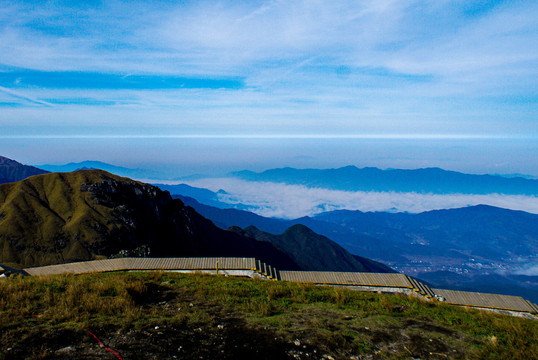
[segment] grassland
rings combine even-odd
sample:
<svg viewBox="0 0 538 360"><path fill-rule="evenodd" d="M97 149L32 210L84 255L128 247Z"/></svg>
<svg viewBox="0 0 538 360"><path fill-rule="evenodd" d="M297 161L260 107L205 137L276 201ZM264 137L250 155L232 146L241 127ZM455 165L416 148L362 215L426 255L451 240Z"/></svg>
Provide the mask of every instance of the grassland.
<svg viewBox="0 0 538 360"><path fill-rule="evenodd" d="M114 359L118 358L101 346L88 330L97 336L108 347L118 352L123 359L411 359L538 359L538 321L512 317L486 312L427 302L412 297L358 292L343 289L282 282L275 282L207 275L148 272L144 273L113 273L71 276L35 277L16 277L0 280L0 359Z"/></svg>
<svg viewBox="0 0 538 360"><path fill-rule="evenodd" d="M83 185L97 183L108 179L136 184L133 181L97 170L68 173L57 173L35 176L19 182L0 185L0 261L7 263L15 263L24 266L34 266L88 259L92 258L83 243L92 243L99 239L103 239L108 232L118 228L118 222L113 221L112 208L96 203L90 191L83 191ZM104 217L109 222L103 222Z"/></svg>

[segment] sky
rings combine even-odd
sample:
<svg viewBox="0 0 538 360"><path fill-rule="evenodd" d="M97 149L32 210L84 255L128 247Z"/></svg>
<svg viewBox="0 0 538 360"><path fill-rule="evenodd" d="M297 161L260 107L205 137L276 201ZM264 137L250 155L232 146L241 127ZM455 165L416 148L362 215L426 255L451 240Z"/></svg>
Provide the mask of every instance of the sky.
<svg viewBox="0 0 538 360"><path fill-rule="evenodd" d="M184 173L265 168L283 166L329 167L346 165L411 168L433 166L474 173L520 173L538 176L538 21L538 1L403 0L339 1L4 1L0 1L0 154L28 164L99 160L129 167L181 168Z"/></svg>

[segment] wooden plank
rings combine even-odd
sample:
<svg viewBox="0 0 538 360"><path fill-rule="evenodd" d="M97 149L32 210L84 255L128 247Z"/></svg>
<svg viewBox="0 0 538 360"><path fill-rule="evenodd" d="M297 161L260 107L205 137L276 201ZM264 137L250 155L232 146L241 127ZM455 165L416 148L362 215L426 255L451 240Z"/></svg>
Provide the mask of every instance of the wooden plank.
<svg viewBox="0 0 538 360"><path fill-rule="evenodd" d="M522 297L516 296L471 292L440 289L432 289L435 294L444 298L447 303L459 305L471 306L489 308L511 310L518 311L533 312L533 309Z"/></svg>
<svg viewBox="0 0 538 360"><path fill-rule="evenodd" d="M405 275L401 274L369 273L334 272L301 271L280 271L280 277L284 280L288 281L305 282L324 284L347 285L377 286L386 287L397 287L412 288L412 285Z"/></svg>

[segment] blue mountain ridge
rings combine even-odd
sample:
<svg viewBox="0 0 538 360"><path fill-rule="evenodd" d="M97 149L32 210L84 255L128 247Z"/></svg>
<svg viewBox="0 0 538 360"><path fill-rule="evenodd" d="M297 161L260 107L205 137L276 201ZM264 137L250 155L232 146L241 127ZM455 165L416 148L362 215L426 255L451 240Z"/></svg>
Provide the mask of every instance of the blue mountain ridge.
<svg viewBox="0 0 538 360"><path fill-rule="evenodd" d="M40 165L36 165L36 167L52 172L69 172L84 169L98 169L107 171L120 176L135 178L158 178L158 172L156 171L144 169L133 169L109 164L104 162L87 160L85 161L74 163L75 162L61 165L52 165L48 164Z"/></svg>
<svg viewBox="0 0 538 360"><path fill-rule="evenodd" d="M386 191L449 194L459 193L464 194L488 194L493 193L517 195L529 195L538 196L538 179L525 175L512 175L508 176L494 175L477 175L445 170L438 168L428 168L408 170L404 169L388 169L384 170L373 167L360 168L352 165L334 169L298 169L290 167L271 169L258 173L246 170L230 173L229 176L251 181L264 181L304 185L310 187L317 187L348 191ZM97 161L84 161L60 165L37 165L38 168L52 172L67 172L82 169L101 169L122 176L147 179L169 178L156 170L140 169L132 169ZM190 177L178 178L178 180L189 180L210 177L203 175L191 175Z"/></svg>
<svg viewBox="0 0 538 360"><path fill-rule="evenodd" d="M24 165L18 162L2 156L0 156L0 184L5 183L14 182L25 179L30 176L36 175L43 174L47 173L47 171L32 166Z"/></svg>
<svg viewBox="0 0 538 360"><path fill-rule="evenodd" d="M497 193L501 194L538 195L538 180L519 177L505 177L494 175L475 175L445 170L438 168L427 168L411 170L397 169L391 169L383 170L371 167L359 168L352 165L335 169L297 169L289 167L269 170L259 173L248 171L232 172L231 176L250 181L262 181L301 185L313 187L347 191L385 191L451 194L455 193L468 194L484 194Z"/></svg>
<svg viewBox="0 0 538 360"><path fill-rule="evenodd" d="M243 210L212 207L201 203L195 199L175 194L187 204L222 228L228 228L235 225L244 228L251 226L272 234L279 234L295 224L301 224L341 245L352 254L357 254L386 264L410 275L423 278L438 286L456 289L519 295L538 301L538 277L517 275L517 270L528 265L536 264L538 251L538 215L482 205L455 209L430 211L418 214L349 211L342 210L291 220L268 218Z"/></svg>

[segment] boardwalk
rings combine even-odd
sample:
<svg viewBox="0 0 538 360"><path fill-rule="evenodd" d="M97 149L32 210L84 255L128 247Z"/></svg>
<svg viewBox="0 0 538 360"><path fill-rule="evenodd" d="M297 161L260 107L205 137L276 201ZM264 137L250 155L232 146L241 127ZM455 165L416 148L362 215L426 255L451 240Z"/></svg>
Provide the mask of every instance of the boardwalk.
<svg viewBox="0 0 538 360"><path fill-rule="evenodd" d="M63 274L78 274L98 272L123 271L168 271L221 273L227 275L256 277L267 279L335 286L343 286L358 290L412 294L430 299L435 299L450 304L488 309L505 310L538 314L538 306L518 296L514 296L438 289L433 289L418 280L404 274L386 273L330 272L308 271L279 271L270 265L253 258L229 258L223 257L201 258L124 258L89 261L30 268L26 268L22 272L28 275L37 276ZM7 272L9 268L0 264L0 273Z"/></svg>
<svg viewBox="0 0 538 360"><path fill-rule="evenodd" d="M118 259L99 260L37 267L23 269L30 275L49 275L69 273L76 274L98 272L120 271L133 270L204 270L256 270L256 260L253 258L120 258Z"/></svg>

